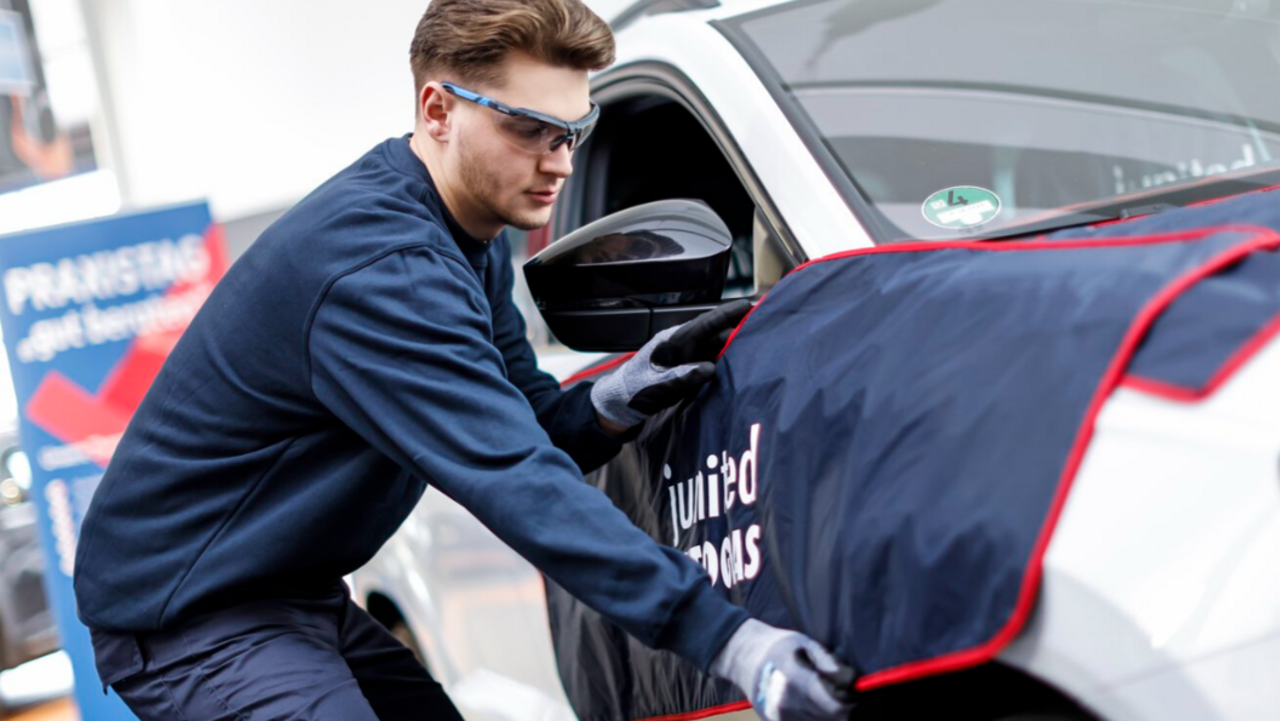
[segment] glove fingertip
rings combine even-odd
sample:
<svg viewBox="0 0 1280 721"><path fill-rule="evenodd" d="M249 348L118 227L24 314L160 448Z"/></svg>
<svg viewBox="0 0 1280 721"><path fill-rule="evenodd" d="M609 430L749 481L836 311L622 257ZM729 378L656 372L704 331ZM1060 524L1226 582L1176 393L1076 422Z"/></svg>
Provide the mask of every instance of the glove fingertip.
<svg viewBox="0 0 1280 721"><path fill-rule="evenodd" d="M727 314L733 317L740 321L750 310L754 306L754 302L748 298L742 298L734 302L726 305L727 310Z"/></svg>
<svg viewBox="0 0 1280 721"><path fill-rule="evenodd" d="M807 639L803 647L813 667L821 674L828 677L839 673L841 669L846 667L820 644L812 639Z"/></svg>
<svg viewBox="0 0 1280 721"><path fill-rule="evenodd" d="M712 362L705 361L697 363L691 365L695 366L688 372L687 377L695 378L700 382L705 383L715 376L716 372L716 365Z"/></svg>

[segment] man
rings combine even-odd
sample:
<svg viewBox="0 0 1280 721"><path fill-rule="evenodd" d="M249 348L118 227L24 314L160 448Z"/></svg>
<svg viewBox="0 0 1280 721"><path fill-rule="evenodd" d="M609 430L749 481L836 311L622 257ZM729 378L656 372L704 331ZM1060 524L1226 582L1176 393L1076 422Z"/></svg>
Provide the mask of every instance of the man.
<svg viewBox="0 0 1280 721"><path fill-rule="evenodd" d="M411 655L350 600L340 577L364 564L396 529L429 483L458 502L549 576L644 642L673 651L746 689L769 718L836 718L849 711L831 682L843 669L812 640L750 620L713 591L698 565L640 532L580 475L610 458L646 415L687 395L710 377L719 340L746 308L720 310L657 338L607 378L564 392L538 370L511 296L513 270L503 226L541 227L571 166L571 153L594 121L586 72L613 62L612 33L577 0L436 0L423 17L410 50L418 95L413 135L384 142L308 196L262 235L225 277L171 355L130 425L85 518L77 560L76 587L80 615L92 631L99 674L142 719L331 719L338 721L459 718L443 691Z"/></svg>

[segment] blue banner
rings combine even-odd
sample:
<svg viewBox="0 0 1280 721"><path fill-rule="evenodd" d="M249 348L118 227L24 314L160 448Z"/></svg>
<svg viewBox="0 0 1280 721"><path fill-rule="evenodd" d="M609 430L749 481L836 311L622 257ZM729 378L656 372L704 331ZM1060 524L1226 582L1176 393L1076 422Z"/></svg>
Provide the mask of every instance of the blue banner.
<svg viewBox="0 0 1280 721"><path fill-rule="evenodd" d="M219 227L213 224L206 204L202 203L13 235L0 240L0 316L18 403L22 446L32 461L32 495L40 520L40 540L47 556L46 589L76 676L76 698L83 718L99 721L134 718L117 697L104 695L96 673L87 629L77 619L72 582L74 556L80 523L121 434L168 353L226 269L226 252Z"/></svg>

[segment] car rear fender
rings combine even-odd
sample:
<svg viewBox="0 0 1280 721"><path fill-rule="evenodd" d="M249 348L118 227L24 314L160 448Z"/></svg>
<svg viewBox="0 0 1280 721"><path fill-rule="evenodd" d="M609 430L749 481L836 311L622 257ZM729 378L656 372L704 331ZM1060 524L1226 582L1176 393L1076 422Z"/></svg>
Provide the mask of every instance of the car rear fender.
<svg viewBox="0 0 1280 721"><path fill-rule="evenodd" d="M1100 414L1094 436L1044 562L1044 580L1035 614L1023 634L1000 655L1005 661L1082 698L1096 698L1104 691L1152 674L1163 673L1280 632L1280 578L1274 571L1280 562L1280 345L1273 340L1209 397L1196 401L1180 401L1120 387ZM1131 717L1128 709L1112 709L1116 718Z"/></svg>

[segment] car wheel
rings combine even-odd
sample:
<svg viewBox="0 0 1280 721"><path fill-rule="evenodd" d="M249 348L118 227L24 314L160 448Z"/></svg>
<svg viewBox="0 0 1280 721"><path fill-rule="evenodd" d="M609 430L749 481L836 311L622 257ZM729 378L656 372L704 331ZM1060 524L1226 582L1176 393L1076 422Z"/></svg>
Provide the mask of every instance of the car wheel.
<svg viewBox="0 0 1280 721"><path fill-rule="evenodd" d="M404 620L401 619L392 624L389 630L392 635L410 650L421 664L425 665L425 659L421 649L412 631Z"/></svg>

